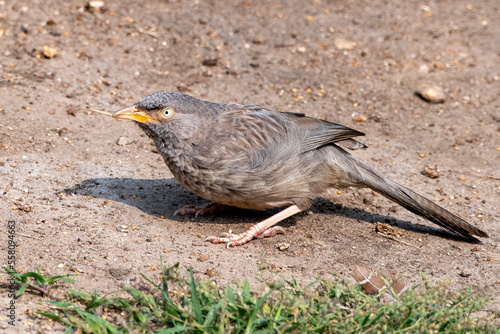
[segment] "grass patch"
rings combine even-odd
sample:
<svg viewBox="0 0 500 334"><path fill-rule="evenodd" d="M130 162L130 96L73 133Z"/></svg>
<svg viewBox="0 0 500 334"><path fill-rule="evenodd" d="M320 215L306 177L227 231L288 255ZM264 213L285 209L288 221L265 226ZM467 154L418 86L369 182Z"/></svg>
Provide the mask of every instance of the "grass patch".
<svg viewBox="0 0 500 334"><path fill-rule="evenodd" d="M163 270L161 282L154 282L141 273L149 286L138 289L123 287L128 297L117 297L115 291L101 296L95 292L91 294L67 289L65 298L47 301L49 311L39 311L35 313L67 325L66 332L103 333L255 333L458 333L466 332L500 333L490 322L499 315L490 313L489 317L472 317L473 313L484 309L489 301L471 290L450 292L445 285L431 286L425 282L423 289L411 289L395 302L387 305L378 301L377 296L367 296L358 285L351 285L340 279L327 280L322 279L301 288L294 279L288 280L281 277L280 283L263 284L259 293L251 293L248 280L236 288L216 286L213 282L205 281L195 282L192 271L187 279L179 275L178 264ZM14 278L21 294L31 286L43 286L43 290L33 289L42 292L48 290L49 286L59 281L72 282L65 276L44 277L37 268L37 273L18 274L4 268L4 272ZM36 280L35 284L28 283L27 278Z"/></svg>

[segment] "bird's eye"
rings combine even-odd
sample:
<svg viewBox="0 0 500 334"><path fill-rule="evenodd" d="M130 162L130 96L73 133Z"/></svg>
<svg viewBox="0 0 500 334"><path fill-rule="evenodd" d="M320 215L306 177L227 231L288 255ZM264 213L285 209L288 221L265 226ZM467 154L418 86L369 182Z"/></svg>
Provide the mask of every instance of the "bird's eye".
<svg viewBox="0 0 500 334"><path fill-rule="evenodd" d="M160 112L161 117L165 118L163 119L168 119L174 116L175 112L174 111L171 107L167 107L163 109Z"/></svg>

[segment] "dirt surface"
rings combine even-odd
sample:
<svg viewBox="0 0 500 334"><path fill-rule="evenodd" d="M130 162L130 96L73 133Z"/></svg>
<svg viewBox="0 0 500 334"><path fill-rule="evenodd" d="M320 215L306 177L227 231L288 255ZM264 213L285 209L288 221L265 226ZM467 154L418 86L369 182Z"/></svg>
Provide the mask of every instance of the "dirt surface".
<svg viewBox="0 0 500 334"><path fill-rule="evenodd" d="M426 274L433 282L450 279L452 287L500 285L500 206L500 67L500 2L491 0L470 4L464 1L421 2L351 1L240 1L106 1L103 8L91 8L82 1L25 1L0 1L0 200L2 265L7 263L7 221L15 220L17 247L16 269L32 271L37 263L46 275L77 273L75 290L106 292L140 282L139 269L156 280L159 276L160 254L168 266L180 262L183 273L192 265L198 279L211 279L222 285L249 279L254 290L260 286L256 278L277 279L266 267L306 284L318 277L336 274L348 277L355 264L366 264L385 273L399 273L410 286L421 282L420 273ZM369 190L332 190L316 200L310 210L282 222L287 234L254 241L231 250L204 242L204 237L232 229L238 233L274 212L235 211L212 217L173 217L174 210L185 205L207 203L185 190L174 180L151 142L135 124L90 111L96 109L111 112L128 105L149 94L161 90L180 91L209 101L257 104L322 118L349 126L368 134L362 140L370 148L353 153L392 179L415 190L461 216L490 234L482 246L466 243ZM27 295L16 301L19 311L15 330L7 324L6 314L0 314L0 327L12 331L54 331L60 327L36 320L25 312L39 307L39 296ZM423 84L440 86L444 91L445 103L431 104L414 95ZM373 231L376 222L386 223L395 231L397 242ZM421 173L426 165L440 168L440 178L429 178ZM10 302L5 289L0 298L2 307ZM280 251L276 245L289 242L289 248Z"/></svg>

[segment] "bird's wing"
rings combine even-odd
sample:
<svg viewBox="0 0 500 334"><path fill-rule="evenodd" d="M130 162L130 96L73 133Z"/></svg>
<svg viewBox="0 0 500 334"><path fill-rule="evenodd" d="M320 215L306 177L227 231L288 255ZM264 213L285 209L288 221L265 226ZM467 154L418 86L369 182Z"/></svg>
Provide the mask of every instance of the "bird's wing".
<svg viewBox="0 0 500 334"><path fill-rule="evenodd" d="M365 134L361 132L342 125L314 118L307 117L303 114L282 112L281 114L285 117L291 120L298 125L299 131L304 132L302 147L302 152L306 152L332 143L336 143L350 150L354 150L367 147L365 145L351 137L364 136Z"/></svg>
<svg viewBox="0 0 500 334"><path fill-rule="evenodd" d="M240 133L261 139L264 147L267 140L276 137L269 132L274 132L283 134L288 131L296 131L301 139L301 152L303 153L332 143L336 143L345 148L354 150L367 147L351 137L364 136L365 134L361 132L342 125L318 119L305 116L303 113L281 112L257 105L250 105L228 104L225 111L227 125L223 127L234 131L240 128L235 121L240 121L242 124ZM228 120L232 122L230 127Z"/></svg>
<svg viewBox="0 0 500 334"><path fill-rule="evenodd" d="M368 147L367 145L356 140L351 138L351 139L342 140L335 143L342 147L351 150L364 149Z"/></svg>

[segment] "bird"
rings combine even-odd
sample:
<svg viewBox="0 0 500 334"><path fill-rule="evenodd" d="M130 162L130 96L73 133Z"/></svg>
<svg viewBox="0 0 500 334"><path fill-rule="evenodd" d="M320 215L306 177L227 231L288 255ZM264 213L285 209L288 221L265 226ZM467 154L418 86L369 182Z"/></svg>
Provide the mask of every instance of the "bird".
<svg viewBox="0 0 500 334"><path fill-rule="evenodd" d="M368 147L355 138L366 134L345 126L294 112L277 111L264 106L233 103L217 103L201 100L181 92L156 92L113 114L114 118L135 121L148 137L152 139L172 174L179 183L193 193L212 202L204 207L187 206L175 211L181 214L203 214L216 212L228 207L258 210L285 208L239 234L225 233L206 238L213 243L225 243L228 248L245 244L254 238L271 237L284 231L277 223L310 207L314 199L330 188L369 188L416 214L463 237L467 241L473 243L483 243L474 236L488 238L488 234L465 220L413 191L388 179L375 169L347 152Z"/></svg>

